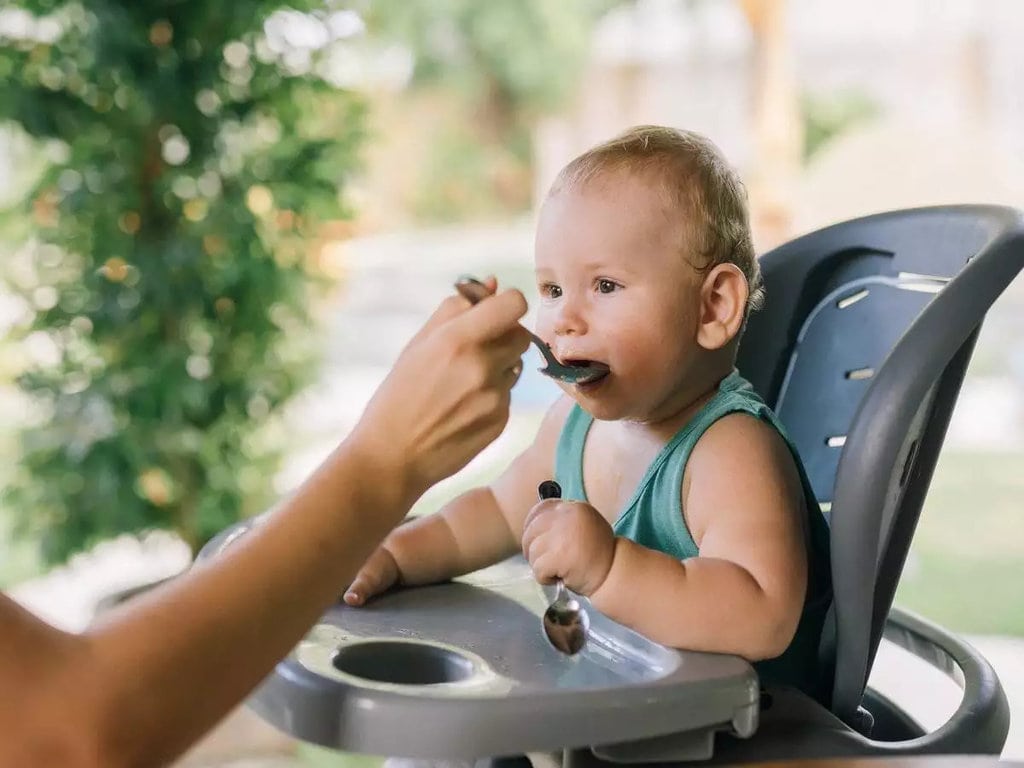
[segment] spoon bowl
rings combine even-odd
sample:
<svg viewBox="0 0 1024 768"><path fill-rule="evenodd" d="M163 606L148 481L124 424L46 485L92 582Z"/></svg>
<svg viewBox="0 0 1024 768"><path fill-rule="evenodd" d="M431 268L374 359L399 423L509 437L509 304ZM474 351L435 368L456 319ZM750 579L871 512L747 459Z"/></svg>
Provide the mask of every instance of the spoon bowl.
<svg viewBox="0 0 1024 768"><path fill-rule="evenodd" d="M577 654L585 647L589 633L590 624L588 614L582 607L579 601L570 595L562 580L557 580L556 596L543 615L542 623L545 634L550 644L559 651L570 656Z"/></svg>

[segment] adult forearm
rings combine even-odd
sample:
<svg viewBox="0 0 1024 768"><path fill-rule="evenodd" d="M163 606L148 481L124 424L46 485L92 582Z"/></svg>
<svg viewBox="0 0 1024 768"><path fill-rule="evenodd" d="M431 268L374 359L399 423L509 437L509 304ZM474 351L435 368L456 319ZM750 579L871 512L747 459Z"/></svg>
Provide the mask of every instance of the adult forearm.
<svg viewBox="0 0 1024 768"><path fill-rule="evenodd" d="M529 344L529 334L516 323L527 307L520 293L511 291L483 301L471 310L465 299L446 299L411 341L372 399L350 437L289 500L219 557L171 583L133 600L80 637L61 634L0 596L0 624L6 627L0 647L0 689L19 694L0 710L0 762L4 765L130 766L166 764L245 697L315 622L385 535L429 485L459 470L501 431L508 418L509 395L520 356Z"/></svg>
<svg viewBox="0 0 1024 768"><path fill-rule="evenodd" d="M616 541L615 555L608 576L591 597L593 604L609 617L664 645L691 650L733 653L753 661L778 655L784 650L795 630L795 622L761 587L751 573L735 563L723 559L697 558L682 561L619 537Z"/></svg>
<svg viewBox="0 0 1024 768"><path fill-rule="evenodd" d="M104 713L110 718L99 725L112 741L105 747L119 764L158 764L181 752L247 694L298 641L388 531L402 517L422 489L396 486L393 468L374 466L351 445L342 445L292 498L216 559L131 604L90 631L88 637L97 680L102 681Z"/></svg>

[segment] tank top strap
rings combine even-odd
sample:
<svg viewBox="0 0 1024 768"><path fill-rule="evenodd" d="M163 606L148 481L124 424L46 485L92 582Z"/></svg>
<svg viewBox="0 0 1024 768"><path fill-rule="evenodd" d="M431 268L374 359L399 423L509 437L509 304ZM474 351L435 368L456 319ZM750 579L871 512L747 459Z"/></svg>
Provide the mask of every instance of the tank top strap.
<svg viewBox="0 0 1024 768"><path fill-rule="evenodd" d="M583 454L587 435L594 420L592 415L583 410L578 403L574 403L563 426L556 449L555 464L555 480L562 486L562 497L569 500L586 501L583 474Z"/></svg>
<svg viewBox="0 0 1024 768"><path fill-rule="evenodd" d="M778 425L771 410L754 390L751 384L734 371L722 381L716 393L683 429L687 435L689 447L687 454L710 426L725 416L737 412L746 413L757 418L768 421L777 427Z"/></svg>

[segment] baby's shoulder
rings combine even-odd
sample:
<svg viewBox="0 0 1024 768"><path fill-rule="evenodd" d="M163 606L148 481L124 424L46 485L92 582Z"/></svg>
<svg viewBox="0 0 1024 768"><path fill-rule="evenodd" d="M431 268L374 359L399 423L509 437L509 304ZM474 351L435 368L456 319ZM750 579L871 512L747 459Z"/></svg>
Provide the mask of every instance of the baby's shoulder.
<svg viewBox="0 0 1024 768"><path fill-rule="evenodd" d="M706 429L694 446L688 463L687 472L691 477L700 476L713 479L719 476L732 477L758 475L763 476L790 476L796 473L796 466L791 452L783 436L771 422L745 412L733 412L720 417Z"/></svg>
<svg viewBox="0 0 1024 768"><path fill-rule="evenodd" d="M534 446L553 450L560 438L563 429L576 402L567 396L562 396L549 407L542 420L534 439Z"/></svg>
<svg viewBox="0 0 1024 768"><path fill-rule="evenodd" d="M743 524L751 518L780 521L792 521L798 519L791 512L804 508L803 493L798 466L781 433L769 422L745 412L735 412L722 417L712 424L696 443L685 468L681 499L687 522L693 532L695 540L700 541L710 525L729 525L733 522Z"/></svg>

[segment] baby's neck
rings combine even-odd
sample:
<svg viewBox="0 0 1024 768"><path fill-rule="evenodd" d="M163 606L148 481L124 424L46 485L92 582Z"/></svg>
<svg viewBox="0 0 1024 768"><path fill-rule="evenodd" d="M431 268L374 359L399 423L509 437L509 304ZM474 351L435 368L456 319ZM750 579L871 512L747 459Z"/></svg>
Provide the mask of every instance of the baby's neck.
<svg viewBox="0 0 1024 768"><path fill-rule="evenodd" d="M721 381L732 372L733 362L720 360L703 368L701 375L693 377L678 390L653 413L642 419L624 419L621 424L628 430L662 438L667 440L692 419L715 394Z"/></svg>

